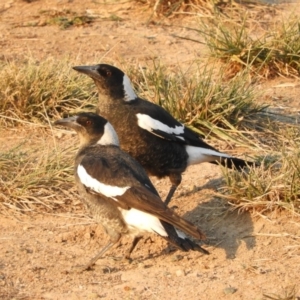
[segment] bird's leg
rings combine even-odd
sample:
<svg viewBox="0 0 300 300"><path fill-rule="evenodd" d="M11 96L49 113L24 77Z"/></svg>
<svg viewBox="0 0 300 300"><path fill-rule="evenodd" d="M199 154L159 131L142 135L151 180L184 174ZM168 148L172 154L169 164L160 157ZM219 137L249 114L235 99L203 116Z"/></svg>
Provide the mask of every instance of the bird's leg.
<svg viewBox="0 0 300 300"><path fill-rule="evenodd" d="M166 198L164 202L165 202L166 205L168 205L175 192L177 188L181 182L182 179L181 174L175 173L173 173L169 175L169 179L170 179L172 185Z"/></svg>
<svg viewBox="0 0 300 300"><path fill-rule="evenodd" d="M141 236L137 236L139 237L135 237L132 243L130 248L128 250L125 255L125 258L129 260L130 258L130 256L132 252L135 248L138 243L142 238Z"/></svg>
<svg viewBox="0 0 300 300"><path fill-rule="evenodd" d="M107 252L110 248L116 244L115 240L114 242L110 241L109 242L99 253L84 266L80 268L80 271L84 271L89 269L93 264L95 264L96 261L103 256L105 252Z"/></svg>
<svg viewBox="0 0 300 300"><path fill-rule="evenodd" d="M166 205L168 205L171 200L171 199L175 192L177 188L177 187L176 185L172 185L166 198L164 202L165 202Z"/></svg>

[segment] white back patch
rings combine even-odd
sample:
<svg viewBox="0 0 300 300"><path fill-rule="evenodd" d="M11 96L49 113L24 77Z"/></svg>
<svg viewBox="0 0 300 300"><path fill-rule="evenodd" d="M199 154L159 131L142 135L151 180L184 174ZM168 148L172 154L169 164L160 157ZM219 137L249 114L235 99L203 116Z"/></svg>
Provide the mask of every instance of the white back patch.
<svg viewBox="0 0 300 300"><path fill-rule="evenodd" d="M99 141L98 140L97 144L106 145L114 145L119 146L119 140L117 134L112 125L111 125L108 121L104 127L104 131L103 135Z"/></svg>
<svg viewBox="0 0 300 300"><path fill-rule="evenodd" d="M169 134L179 135L184 133L184 125L177 126L173 127L169 127L169 126L157 120L150 117L149 115L139 113L137 114L136 114L138 121L138 125L142 128L150 132L154 130L159 130L165 132ZM177 136L179 138L184 139L183 137Z"/></svg>
<svg viewBox="0 0 300 300"><path fill-rule="evenodd" d="M209 162L213 160L218 160L218 157L230 158L231 156L227 154L213 150L199 147L191 146L187 145L189 146L186 146L186 150L188 154L188 165L201 163L204 162Z"/></svg>
<svg viewBox="0 0 300 300"><path fill-rule="evenodd" d="M138 231L143 232L150 232L158 234L161 236L167 237L168 235L163 226L158 218L152 215L133 208L127 210L119 208L123 216L125 221L128 225L128 226L138 230Z"/></svg>
<svg viewBox="0 0 300 300"><path fill-rule="evenodd" d="M77 173L81 182L87 187L93 190L94 191L106 196L112 198L117 201L117 200L112 197L114 197L123 195L130 187L120 187L103 184L96 179L90 176L82 165L78 165L77 169Z"/></svg>
<svg viewBox="0 0 300 300"><path fill-rule="evenodd" d="M124 95L125 93L124 97L125 101L129 102L137 98L137 96L134 91L131 85L131 81L130 80L126 74L125 73L123 77L123 81Z"/></svg>

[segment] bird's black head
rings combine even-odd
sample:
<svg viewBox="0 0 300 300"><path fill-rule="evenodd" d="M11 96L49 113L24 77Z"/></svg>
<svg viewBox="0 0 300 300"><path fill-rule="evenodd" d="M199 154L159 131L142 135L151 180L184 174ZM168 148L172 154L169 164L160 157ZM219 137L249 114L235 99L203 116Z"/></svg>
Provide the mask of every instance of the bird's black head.
<svg viewBox="0 0 300 300"><path fill-rule="evenodd" d="M71 117L58 120L54 122L54 125L58 125L63 126L74 129L78 134L80 138L81 146L96 144L100 144L105 145L109 144L118 145L119 143L117 135L115 131L109 122L104 118L94 113L87 112L83 112Z"/></svg>
<svg viewBox="0 0 300 300"><path fill-rule="evenodd" d="M89 76L93 79L99 90L100 94L108 95L112 99L122 99L126 101L130 101L135 99L137 97L132 88L131 83L129 79L125 73L119 69L113 66L106 64L97 64L99 65L85 66L76 66L72 68L77 71L85 74Z"/></svg>

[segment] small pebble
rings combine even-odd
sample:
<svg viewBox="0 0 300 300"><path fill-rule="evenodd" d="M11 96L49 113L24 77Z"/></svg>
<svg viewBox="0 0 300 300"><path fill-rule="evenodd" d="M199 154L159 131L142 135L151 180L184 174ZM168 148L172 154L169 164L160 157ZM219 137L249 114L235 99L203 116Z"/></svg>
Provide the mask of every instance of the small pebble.
<svg viewBox="0 0 300 300"><path fill-rule="evenodd" d="M164 272L164 274L163 275L169 278L171 277L171 276L170 272Z"/></svg>
<svg viewBox="0 0 300 300"><path fill-rule="evenodd" d="M99 299L100 298L98 293L94 292L92 292L88 295L88 299Z"/></svg>
<svg viewBox="0 0 300 300"><path fill-rule="evenodd" d="M228 287L223 290L223 291L225 295L229 294L233 294L238 290L236 288L232 287Z"/></svg>
<svg viewBox="0 0 300 300"><path fill-rule="evenodd" d="M188 273L188 276L193 277L201 277L201 275L202 274L198 273L198 271L196 271Z"/></svg>
<svg viewBox="0 0 300 300"><path fill-rule="evenodd" d="M172 257L172 261L174 262L175 261L179 261L183 259L183 256L181 255L175 255L173 256Z"/></svg>
<svg viewBox="0 0 300 300"><path fill-rule="evenodd" d="M144 263L138 263L137 267L138 265L138 268L146 268L146 267Z"/></svg>
<svg viewBox="0 0 300 300"><path fill-rule="evenodd" d="M178 270L175 272L176 276L180 277L181 276L185 276L185 272L182 270Z"/></svg>

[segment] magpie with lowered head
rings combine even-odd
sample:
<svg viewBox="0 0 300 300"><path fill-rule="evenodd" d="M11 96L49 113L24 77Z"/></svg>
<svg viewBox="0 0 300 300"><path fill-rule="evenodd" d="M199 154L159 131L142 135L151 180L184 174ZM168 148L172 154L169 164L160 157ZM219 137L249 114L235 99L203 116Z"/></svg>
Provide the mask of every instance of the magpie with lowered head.
<svg viewBox="0 0 300 300"><path fill-rule="evenodd" d="M153 175L160 178L168 176L171 182L171 187L165 201L168 204L182 179L182 174L189 165L205 162L209 162L215 164L219 163L230 168L241 169L254 164L218 151L214 148L203 141L201 136L173 118L166 110L159 106L146 100L139 98L135 93L131 85L130 78L119 69L113 66L105 64L100 64L91 66L77 66L72 69L90 76L94 80L99 92L99 103L97 112L107 119L114 127L119 137L121 148L133 157L145 168L149 175Z"/></svg>
<svg viewBox="0 0 300 300"><path fill-rule="evenodd" d="M55 121L54 125L64 126L73 129L78 133L80 140L80 147L75 160L75 180L82 201L88 209L89 212L97 222L101 223L110 238L108 243L82 270L88 269L108 250L120 240L123 235L130 235L133 239L133 243L124 256L129 259L132 252L145 231L157 234L183 251L195 250L208 255L208 251L199 246L187 237L185 232L197 239L204 239L205 235L196 226L180 217L170 209L161 199L141 165L128 154L120 149L118 137L112 125L105 118L93 113L81 113L75 116Z"/></svg>

